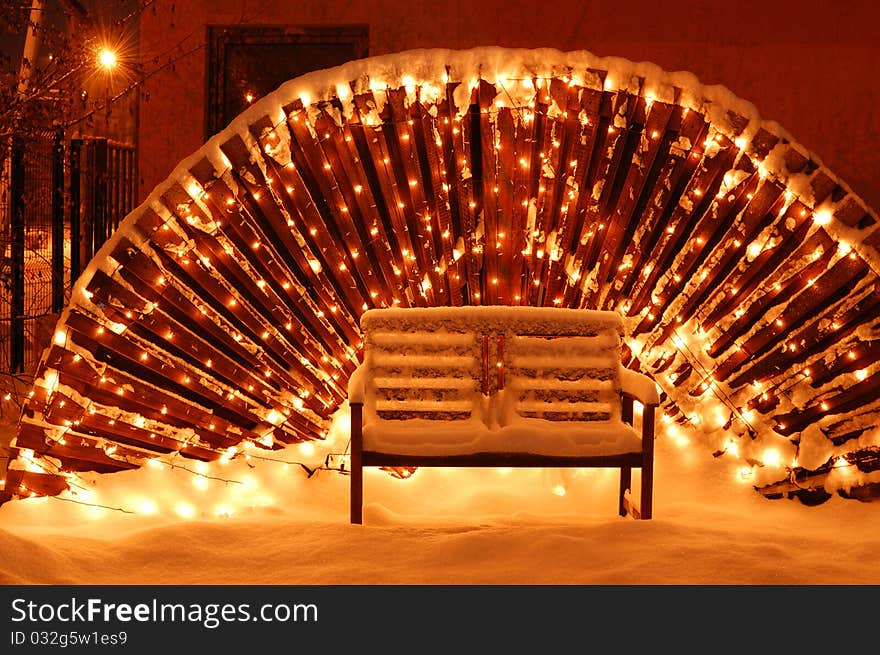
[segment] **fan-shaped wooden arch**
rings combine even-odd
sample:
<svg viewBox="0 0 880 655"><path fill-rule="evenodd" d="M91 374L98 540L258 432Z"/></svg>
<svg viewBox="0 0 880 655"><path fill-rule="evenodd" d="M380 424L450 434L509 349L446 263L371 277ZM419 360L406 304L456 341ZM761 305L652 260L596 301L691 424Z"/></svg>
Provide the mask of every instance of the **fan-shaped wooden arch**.
<svg viewBox="0 0 880 655"><path fill-rule="evenodd" d="M877 217L809 152L722 87L703 87L691 74L668 74L651 65L558 51L487 48L468 51L424 50L365 60L293 80L254 105L179 167L124 222L82 275L44 356L15 443L18 455L6 474L6 496L60 493L72 472L127 470L155 457L178 456L210 460L239 453L246 444L266 448L323 437L359 357L359 316L367 308L394 305L526 304L617 309L627 316L629 365L652 373L664 392L665 413L678 423L694 422L711 450L737 450L748 464L764 463L754 483L770 495L817 487L838 463L869 472L876 468L879 383ZM782 465L765 453L775 448Z"/></svg>

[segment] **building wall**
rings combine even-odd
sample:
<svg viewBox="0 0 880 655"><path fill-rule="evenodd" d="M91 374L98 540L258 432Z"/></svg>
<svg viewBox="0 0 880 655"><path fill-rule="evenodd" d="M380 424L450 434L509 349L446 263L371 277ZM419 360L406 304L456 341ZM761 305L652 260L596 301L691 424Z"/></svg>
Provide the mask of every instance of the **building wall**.
<svg viewBox="0 0 880 655"><path fill-rule="evenodd" d="M176 3L157 1L142 17L141 42L145 56L176 47L182 52L197 49L147 81L140 119L140 196L141 200L185 158L204 142L207 49L203 46L207 24L314 25L369 24L371 55L428 47L465 48L488 45L511 47L553 47L562 50L587 50L596 55L651 61L664 69L692 71L704 84L723 84L740 97L754 103L764 118L776 121L819 158L871 206L880 209L880 156L876 155L880 132L880 41L877 37L880 6L871 0L826 1L822 0L739 0L724 2L693 0L603 0L598 2L523 0L454 0L444 3L356 0L329 3L324 0L191 0Z"/></svg>

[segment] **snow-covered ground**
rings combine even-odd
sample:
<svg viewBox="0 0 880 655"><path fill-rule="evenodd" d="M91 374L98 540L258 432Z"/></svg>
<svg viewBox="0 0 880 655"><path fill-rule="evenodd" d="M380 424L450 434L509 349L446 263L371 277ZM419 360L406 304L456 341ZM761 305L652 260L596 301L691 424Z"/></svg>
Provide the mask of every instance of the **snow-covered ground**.
<svg viewBox="0 0 880 655"><path fill-rule="evenodd" d="M639 522L616 515L616 470L478 470L420 469L407 481L370 468L365 475L365 526L348 524L348 477L325 469L309 478L300 466L255 459L215 464L198 474L179 469L146 469L89 478L95 485L78 499L136 512L131 514L50 498L13 501L0 507L0 584L483 584L853 584L880 584L880 502L863 503L834 496L821 506L807 507L797 501L764 499L738 473L742 462L725 455L715 459L702 444L660 436L657 441L654 520ZM293 447L271 454L276 458L320 465L327 451ZM337 453L345 446L347 431L336 429L328 449Z"/></svg>

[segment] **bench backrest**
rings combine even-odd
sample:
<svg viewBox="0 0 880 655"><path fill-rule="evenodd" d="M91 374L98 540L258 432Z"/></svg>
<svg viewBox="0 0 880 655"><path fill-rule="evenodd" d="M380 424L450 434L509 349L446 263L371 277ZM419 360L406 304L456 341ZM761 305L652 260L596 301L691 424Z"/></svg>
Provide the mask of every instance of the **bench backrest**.
<svg viewBox="0 0 880 655"><path fill-rule="evenodd" d="M567 421L590 422L619 420L621 411L620 382L620 337L612 329L590 336L520 335L512 333L505 334L503 365L505 374L504 387L504 404L499 420L502 424L510 422L513 415L525 418L538 418L553 421Z"/></svg>
<svg viewBox="0 0 880 655"><path fill-rule="evenodd" d="M620 342L623 331L621 317L614 312L552 308L483 306L479 307L383 309L366 311L360 322L364 336L365 396L364 413L368 420L406 421L412 419L451 421L478 418L488 424L504 425L522 419L586 422L620 421L621 410L620 391Z"/></svg>
<svg viewBox="0 0 880 655"><path fill-rule="evenodd" d="M471 331L429 330L417 324L386 324L382 321L367 321L365 336L365 362L370 371L367 383L365 410L380 419L393 420L425 419L432 420L457 420L469 418L479 410L480 380L482 364L479 335Z"/></svg>

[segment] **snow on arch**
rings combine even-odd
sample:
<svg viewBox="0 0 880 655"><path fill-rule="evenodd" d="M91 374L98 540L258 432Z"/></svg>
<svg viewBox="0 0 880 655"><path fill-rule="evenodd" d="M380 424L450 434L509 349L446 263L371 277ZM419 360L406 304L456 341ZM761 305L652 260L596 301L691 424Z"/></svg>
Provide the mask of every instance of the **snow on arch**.
<svg viewBox="0 0 880 655"><path fill-rule="evenodd" d="M358 359L360 314L370 307L478 304L522 304L609 309L625 314L630 365L652 374L663 390L670 432L686 424L699 433L703 448L735 455L766 494L800 493L798 488L872 489L878 441L878 286L877 215L789 134L721 86L704 86L690 73L664 72L653 64L547 49L479 48L465 51L418 50L361 60L291 80L249 108L173 171L125 221L83 272L44 355L14 444L19 456L7 470L5 497L75 490L76 471L112 472L170 459L212 461L324 438Z"/></svg>

